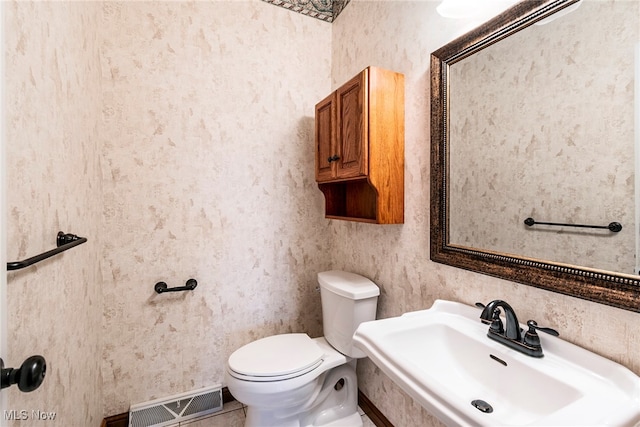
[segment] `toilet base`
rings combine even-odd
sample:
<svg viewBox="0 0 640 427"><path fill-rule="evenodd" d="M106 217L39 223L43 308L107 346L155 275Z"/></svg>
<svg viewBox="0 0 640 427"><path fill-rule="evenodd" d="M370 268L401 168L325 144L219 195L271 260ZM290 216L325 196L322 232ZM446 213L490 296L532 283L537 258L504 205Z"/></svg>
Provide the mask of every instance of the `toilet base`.
<svg viewBox="0 0 640 427"><path fill-rule="evenodd" d="M323 427L362 427L363 425L362 418L360 414L356 410L356 413L350 415L332 422L328 424L323 425Z"/></svg>
<svg viewBox="0 0 640 427"><path fill-rule="evenodd" d="M352 363L339 366L324 373L317 381L317 388L306 403L294 408L267 408L248 405L245 427L362 427L362 420L357 407L357 377Z"/></svg>

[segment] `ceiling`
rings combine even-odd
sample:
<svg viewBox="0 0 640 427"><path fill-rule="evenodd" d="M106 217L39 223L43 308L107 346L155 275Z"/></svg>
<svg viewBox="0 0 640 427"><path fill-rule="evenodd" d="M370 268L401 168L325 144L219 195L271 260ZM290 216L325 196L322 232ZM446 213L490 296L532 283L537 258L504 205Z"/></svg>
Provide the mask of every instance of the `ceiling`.
<svg viewBox="0 0 640 427"><path fill-rule="evenodd" d="M318 19L328 22L333 22L351 0L262 0L268 3L299 13Z"/></svg>

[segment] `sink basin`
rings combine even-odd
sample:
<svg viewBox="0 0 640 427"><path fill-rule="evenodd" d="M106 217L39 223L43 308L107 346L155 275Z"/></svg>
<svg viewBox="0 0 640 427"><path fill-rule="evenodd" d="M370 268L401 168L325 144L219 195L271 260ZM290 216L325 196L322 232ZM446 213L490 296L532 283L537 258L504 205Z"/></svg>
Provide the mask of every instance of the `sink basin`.
<svg viewBox="0 0 640 427"><path fill-rule="evenodd" d="M355 344L384 372L417 402L447 425L528 426L634 426L640 422L640 377L621 365L558 338L539 334L545 357L535 358L518 352L486 337L488 326L479 322L480 309L456 302L437 300L430 309L408 313L398 317L361 323L354 336Z"/></svg>

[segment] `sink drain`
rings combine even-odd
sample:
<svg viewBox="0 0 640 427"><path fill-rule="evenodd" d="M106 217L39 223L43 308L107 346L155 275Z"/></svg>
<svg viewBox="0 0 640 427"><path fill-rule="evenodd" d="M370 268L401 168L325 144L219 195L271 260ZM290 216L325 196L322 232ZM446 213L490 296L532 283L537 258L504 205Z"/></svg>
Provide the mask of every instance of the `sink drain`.
<svg viewBox="0 0 640 427"><path fill-rule="evenodd" d="M483 400L477 399L478 400L474 400L470 403L479 410L484 413L489 413L493 412L493 408L490 404Z"/></svg>

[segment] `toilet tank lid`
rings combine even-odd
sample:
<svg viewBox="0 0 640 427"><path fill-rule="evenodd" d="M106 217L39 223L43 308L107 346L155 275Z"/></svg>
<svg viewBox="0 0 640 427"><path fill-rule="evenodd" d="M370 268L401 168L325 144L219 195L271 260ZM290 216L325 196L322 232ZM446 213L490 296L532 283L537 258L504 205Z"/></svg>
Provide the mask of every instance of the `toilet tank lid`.
<svg viewBox="0 0 640 427"><path fill-rule="evenodd" d="M335 270L318 273L318 281L321 287L344 297L356 300L379 296L380 292L379 287L366 277L353 273Z"/></svg>

